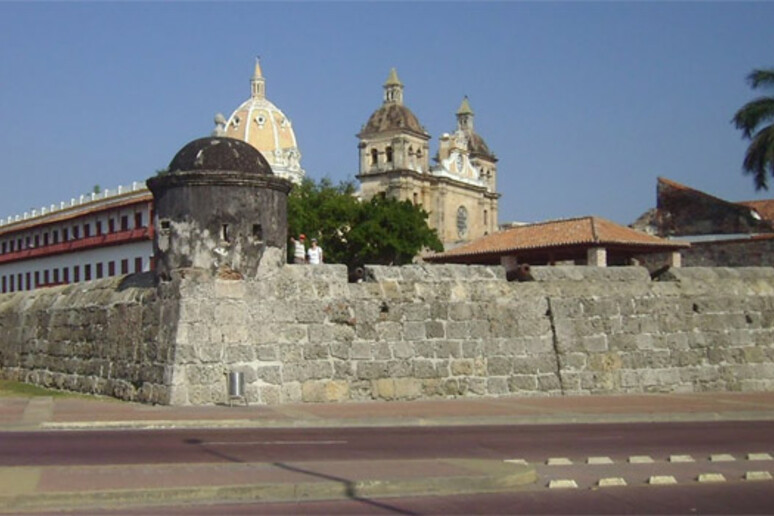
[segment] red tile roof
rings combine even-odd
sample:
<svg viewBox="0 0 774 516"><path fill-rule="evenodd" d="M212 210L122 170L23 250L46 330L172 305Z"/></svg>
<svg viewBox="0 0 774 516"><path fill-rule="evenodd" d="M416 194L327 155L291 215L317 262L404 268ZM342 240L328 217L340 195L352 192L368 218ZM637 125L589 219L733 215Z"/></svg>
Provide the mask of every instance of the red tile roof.
<svg viewBox="0 0 774 516"><path fill-rule="evenodd" d="M550 221L516 227L483 237L464 245L442 253L425 256L426 260L432 261L436 259L487 254L503 254L512 252L582 245L590 246L649 247L664 251L690 246L686 243L667 240L646 234L614 223L600 217L588 216L578 218Z"/></svg>
<svg viewBox="0 0 774 516"><path fill-rule="evenodd" d="M754 209L763 219L767 221L774 222L774 199L769 199L765 200L748 201L740 202L738 204Z"/></svg>

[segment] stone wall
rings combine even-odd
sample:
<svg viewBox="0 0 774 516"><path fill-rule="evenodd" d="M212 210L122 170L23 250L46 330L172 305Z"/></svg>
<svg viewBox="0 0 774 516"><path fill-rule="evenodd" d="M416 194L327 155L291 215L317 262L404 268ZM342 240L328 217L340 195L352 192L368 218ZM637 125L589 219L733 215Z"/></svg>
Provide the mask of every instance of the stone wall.
<svg viewBox="0 0 774 516"><path fill-rule="evenodd" d="M224 401L226 371L241 371L245 374L247 398L253 402L266 403L409 399L437 397L661 392L719 390L769 390L774 388L774 271L763 269L681 269L652 283L645 268L533 267L534 282L508 283L500 267L448 266L372 267L372 281L348 285L344 266L289 266L257 283L188 278L182 297L173 403L194 404Z"/></svg>
<svg viewBox="0 0 774 516"><path fill-rule="evenodd" d="M533 267L533 282L507 282L502 267L443 265L369 268L366 282L349 284L344 265L288 266L267 271L258 280L226 280L189 270L160 287L111 280L0 296L0 361L4 376L89 392L100 392L127 399L177 404L221 403L227 400L226 372L244 372L247 398L251 403L326 402L431 398L435 397L757 390L774 390L774 270L761 268L719 269L674 269L652 282L645 267Z"/></svg>
<svg viewBox="0 0 774 516"><path fill-rule="evenodd" d="M747 239L723 240L692 243L690 248L680 250L682 267L769 267L774 266L774 237L766 235ZM668 263L669 256L665 252L647 255L641 255L636 257L641 264L652 271L659 269L664 263Z"/></svg>
<svg viewBox="0 0 774 516"><path fill-rule="evenodd" d="M173 296L164 302L165 290L153 287L152 273L143 273L129 276L0 295L0 377L61 389L112 396L123 399L165 404L169 402L169 386L172 373L173 346L177 315L177 304Z"/></svg>

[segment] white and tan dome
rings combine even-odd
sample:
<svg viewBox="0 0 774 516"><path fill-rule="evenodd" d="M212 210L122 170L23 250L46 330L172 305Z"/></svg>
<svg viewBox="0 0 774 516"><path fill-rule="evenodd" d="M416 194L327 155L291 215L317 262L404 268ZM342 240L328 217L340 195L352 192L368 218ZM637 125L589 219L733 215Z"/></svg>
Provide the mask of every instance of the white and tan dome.
<svg viewBox="0 0 774 516"><path fill-rule="evenodd" d="M256 60L254 75L251 80L251 97L240 105L231 115L225 123L224 136L239 139L247 142L260 151L269 163L274 173L299 184L305 175L300 163L301 156L291 122L280 109L265 98L265 83L260 66L260 62Z"/></svg>

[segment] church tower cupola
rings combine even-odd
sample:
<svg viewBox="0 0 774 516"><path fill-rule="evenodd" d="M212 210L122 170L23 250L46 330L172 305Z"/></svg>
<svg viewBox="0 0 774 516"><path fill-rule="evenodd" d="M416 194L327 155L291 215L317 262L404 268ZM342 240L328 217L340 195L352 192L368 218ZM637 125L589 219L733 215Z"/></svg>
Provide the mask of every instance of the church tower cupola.
<svg viewBox="0 0 774 516"><path fill-rule="evenodd" d="M265 87L265 80L262 74L260 63L260 58L256 56L255 68L254 73L251 79L251 90L253 99L264 99L266 94Z"/></svg>
<svg viewBox="0 0 774 516"><path fill-rule="evenodd" d="M403 85L398 77L396 69L392 68L387 80L383 86L385 90L384 102L385 104L390 103L401 105L403 104Z"/></svg>
<svg viewBox="0 0 774 516"><path fill-rule="evenodd" d="M465 96L456 114L458 130L465 131L473 131L473 121L474 113L470 106L467 95Z"/></svg>

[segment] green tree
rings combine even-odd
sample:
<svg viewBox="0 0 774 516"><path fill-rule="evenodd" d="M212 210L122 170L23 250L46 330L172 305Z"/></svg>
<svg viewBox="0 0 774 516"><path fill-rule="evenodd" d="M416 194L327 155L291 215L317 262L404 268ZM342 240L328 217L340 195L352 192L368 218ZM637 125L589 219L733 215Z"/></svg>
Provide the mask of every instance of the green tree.
<svg viewBox="0 0 774 516"><path fill-rule="evenodd" d="M439 251L443 249L435 231L427 226L427 212L407 201L398 201L378 196L362 203L354 196L356 189L352 180L335 185L326 177L318 183L307 179L293 189L288 199L288 226L290 234L295 237L304 232L308 238L316 237L325 251L325 262L346 264L350 269L363 264L393 264L398 265L409 263L424 247Z"/></svg>
<svg viewBox="0 0 774 516"><path fill-rule="evenodd" d="M743 131L743 137L750 140L743 164L743 170L745 174L753 176L756 190L768 189L768 174L774 175L774 96L764 96L749 102L739 109L732 120L736 127ZM761 88L774 88L774 69L759 69L752 72L748 75L747 79L753 89Z"/></svg>

